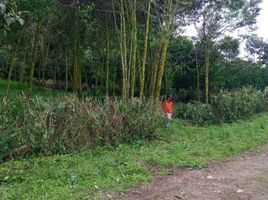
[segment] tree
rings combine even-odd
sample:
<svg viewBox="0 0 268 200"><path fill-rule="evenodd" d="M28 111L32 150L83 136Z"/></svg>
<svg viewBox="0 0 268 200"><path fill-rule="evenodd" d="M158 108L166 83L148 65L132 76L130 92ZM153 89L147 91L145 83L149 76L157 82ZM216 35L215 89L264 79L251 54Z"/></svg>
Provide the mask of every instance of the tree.
<svg viewBox="0 0 268 200"><path fill-rule="evenodd" d="M24 12L16 10L16 1L12 1L8 2L9 1L4 1L0 3L0 18L2 22L4 22L5 23L0 23L0 30L4 31L5 32L0 33L1 34L6 34L6 32L5 31L10 30L10 26L15 23L17 22L21 24L19 25L23 25L24 24L24 20L22 16L24 13Z"/></svg>
<svg viewBox="0 0 268 200"><path fill-rule="evenodd" d="M67 31L63 34L66 35L70 43L72 59L72 71L71 76L73 92L78 95L81 95L82 89L82 69L81 62L83 51L83 47L85 43L84 41L85 33L87 25L90 21L91 16L92 4L86 1L58 1L63 13L66 12L66 19L70 21L68 21L68 28L63 31Z"/></svg>
<svg viewBox="0 0 268 200"><path fill-rule="evenodd" d="M140 78L140 98L143 99L144 97L145 79L145 70L147 57L148 45L149 30L150 26L151 4L151 0L148 0L148 7L146 20L145 33L144 42L144 46L142 60Z"/></svg>
<svg viewBox="0 0 268 200"><path fill-rule="evenodd" d="M158 3L158 6L161 5L161 11L158 11L159 16L160 14L159 21L161 37L160 42L161 45L159 53L157 52L156 56L159 57L158 67L156 73L156 79L155 86L151 88L154 90L153 94L155 100L159 99L161 89L162 79L164 73L167 51L168 47L171 36L176 28L183 25L183 20L185 16L188 12L190 7L192 6L192 2L181 0L168 0L163 2L163 4Z"/></svg>
<svg viewBox="0 0 268 200"><path fill-rule="evenodd" d="M0 19L3 18L4 23L0 25L0 29L4 32L0 32L0 36L1 35L5 36L4 39L8 39L12 45L13 47L12 51L13 50L12 54L8 71L8 84L6 92L8 94L9 90L12 72L15 64L17 52L21 41L23 36L23 31L21 31L21 29L24 24L24 19L22 18L23 12L17 10L17 6L15 1L7 2L3 1L5 2L0 3ZM7 37L7 32L9 32L9 34ZM0 39L0 45L2 41ZM16 38L15 40L13 39Z"/></svg>
<svg viewBox="0 0 268 200"><path fill-rule="evenodd" d="M225 59L230 61L234 60L238 57L239 53L239 40L231 37L229 36L225 36L224 38L219 41L216 45L216 49L218 49L220 53L223 57Z"/></svg>
<svg viewBox="0 0 268 200"><path fill-rule="evenodd" d="M193 16L193 21L198 33L198 36L201 42L202 40L204 50L205 66L205 102L208 103L209 91L209 72L210 58L210 54L211 44L218 39L228 32L233 32L238 29L244 27L252 27L256 22L256 17L259 13L260 9L259 4L262 0L243 0L219 1L197 0L195 3L195 8Z"/></svg>
<svg viewBox="0 0 268 200"><path fill-rule="evenodd" d="M251 58L253 62L259 61L260 62L263 64L267 65L268 63L268 42L266 41L262 38L257 37L256 35L253 35L247 38L246 46L246 50L250 53L252 57Z"/></svg>
<svg viewBox="0 0 268 200"><path fill-rule="evenodd" d="M177 36L179 37L173 37L171 38L170 43L167 54L167 60L164 77L165 83L166 94L168 94L171 89L175 87L176 91L186 86L187 85L192 85L193 80L194 76L192 75L196 73L195 66L195 51L193 43L190 39L187 38L182 36ZM186 73L188 74L187 78L189 78L191 82L186 83L185 80L181 80L182 76L180 76Z"/></svg>
<svg viewBox="0 0 268 200"><path fill-rule="evenodd" d="M33 80L36 64L38 49L38 45L40 41L40 38L43 33L45 24L48 23L48 19L50 14L54 7L54 1L52 0L34 0L30 1L26 0L19 0L21 1L17 1L17 6L23 10L25 10L27 14L25 18L26 23L25 24L26 31L30 34L31 38L30 45L31 43L30 58L30 67L28 77L28 86L29 92L31 95Z"/></svg>

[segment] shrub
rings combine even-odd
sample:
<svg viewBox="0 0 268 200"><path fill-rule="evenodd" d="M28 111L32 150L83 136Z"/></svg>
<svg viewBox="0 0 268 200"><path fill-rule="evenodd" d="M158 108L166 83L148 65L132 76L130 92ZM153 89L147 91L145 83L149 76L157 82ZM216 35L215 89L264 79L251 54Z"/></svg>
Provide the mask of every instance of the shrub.
<svg viewBox="0 0 268 200"><path fill-rule="evenodd" d="M55 98L46 99L39 97L29 99L23 96L11 101L3 100L0 109L0 161L7 159L20 157L32 154L42 154L46 155L56 153L63 153L86 149L99 145L107 145L114 146L123 142L131 142L138 139L151 139L156 137L156 130L162 123L163 117L160 109L157 109L149 103L143 103L136 101L126 103L118 100L102 102L91 99L86 99L80 100L75 97Z"/></svg>
<svg viewBox="0 0 268 200"><path fill-rule="evenodd" d="M202 103L203 102L190 102L192 103L183 104L185 103L180 103L175 106L175 116L184 119L186 119L195 124L201 125L205 123L208 124L213 122L214 118L212 111L211 105Z"/></svg>
<svg viewBox="0 0 268 200"><path fill-rule="evenodd" d="M235 121L239 119L244 119L249 117L256 113L260 113L263 108L263 97L264 97L262 92L251 87L248 88L243 88L229 92L227 91L222 91L218 93L220 94L214 95L212 96L210 102L214 111L213 112L218 123L219 122L231 122Z"/></svg>
<svg viewBox="0 0 268 200"><path fill-rule="evenodd" d="M267 111L268 89L262 92L251 87L247 88L243 88L231 91L221 91L217 94L211 95L209 104L203 104L199 102L194 102L186 104L181 105L177 107L175 115L180 118L186 119L190 121L195 124L206 124L229 123L241 119L248 118L254 114L262 112Z"/></svg>

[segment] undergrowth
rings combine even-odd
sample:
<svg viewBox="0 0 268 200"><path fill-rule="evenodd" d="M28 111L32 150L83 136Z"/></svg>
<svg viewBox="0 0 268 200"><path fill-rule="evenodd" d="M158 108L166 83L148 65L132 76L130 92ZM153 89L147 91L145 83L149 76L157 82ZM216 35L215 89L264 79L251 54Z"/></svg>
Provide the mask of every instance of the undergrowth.
<svg viewBox="0 0 268 200"><path fill-rule="evenodd" d="M37 96L33 98L29 98L22 95L12 100L5 98L0 103L0 162L11 159L16 159L31 155L51 155L57 153L69 153L88 149L93 147L105 145L110 146L116 146L122 143L130 143L136 140L150 140L156 137L157 129L162 125L163 117L162 112L150 103L142 103L139 101L124 102L120 100L111 100L103 102L87 98L81 100L74 96L51 98L45 98Z"/></svg>
<svg viewBox="0 0 268 200"><path fill-rule="evenodd" d="M83 153L35 158L30 158L17 161L10 161L0 165L0 196L2 200L17 199L26 200L36 199L45 200L64 199L68 200L83 199L107 199L111 198L118 192L126 191L130 187L137 186L153 179L149 166L154 165L158 165L157 171L163 175L170 173L169 167L184 167L199 168L204 167L212 161L224 159L229 156L240 153L268 142L268 114L263 114L246 121L240 121L235 123L216 126L199 127L188 125L184 122L177 120L172 122L170 128L160 130L159 140L151 141L137 141L131 144L121 144L116 148L102 147L98 147L93 150L83 152Z"/></svg>
<svg viewBox="0 0 268 200"><path fill-rule="evenodd" d="M179 103L176 104L175 115L176 117L187 120L193 124L204 125L213 124L230 123L236 121L240 119L246 119L254 115L268 110L268 88L263 91L258 90L252 87L242 88L230 91L220 91L219 93L215 94L210 97L210 102L207 104L201 102Z"/></svg>

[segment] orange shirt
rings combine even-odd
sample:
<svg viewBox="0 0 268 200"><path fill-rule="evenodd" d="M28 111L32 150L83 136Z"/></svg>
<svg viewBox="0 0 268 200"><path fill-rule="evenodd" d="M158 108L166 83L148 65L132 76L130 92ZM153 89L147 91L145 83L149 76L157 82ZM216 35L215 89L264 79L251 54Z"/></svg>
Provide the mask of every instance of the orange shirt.
<svg viewBox="0 0 268 200"><path fill-rule="evenodd" d="M172 108L173 104L172 101L167 100L163 100L165 101L162 103L162 111L166 113L172 113Z"/></svg>

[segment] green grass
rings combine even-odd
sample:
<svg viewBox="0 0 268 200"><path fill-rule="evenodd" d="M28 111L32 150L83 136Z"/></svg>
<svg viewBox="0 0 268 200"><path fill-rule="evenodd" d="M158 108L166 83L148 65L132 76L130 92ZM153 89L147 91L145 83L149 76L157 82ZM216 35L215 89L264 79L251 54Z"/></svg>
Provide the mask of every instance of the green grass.
<svg viewBox="0 0 268 200"><path fill-rule="evenodd" d="M25 83L20 83L16 81L11 81L10 86L8 97L13 98L20 94L22 94L22 92L26 93L27 91L27 84ZM37 86L34 85L32 89L32 95L34 96L39 95L44 97L48 97L53 96L55 97L59 95L59 94L63 94L65 93L60 91L44 88ZM0 98L3 98L5 95L6 97L6 91L8 83L7 81L0 78Z"/></svg>
<svg viewBox="0 0 268 200"><path fill-rule="evenodd" d="M226 124L219 126L197 127L188 125L181 121L175 120L168 129L163 129L159 131L160 137L157 141L149 142L139 141L132 145L122 145L115 149L110 149L106 147L71 155L60 155L48 157L32 158L0 164L0 199L64 199L103 199L109 197L120 191L125 191L129 188L154 180L150 168L152 166L158 166L153 170L164 175L170 172L171 167L187 167L200 168L204 167L209 163L215 160L222 160L229 156L240 153L251 148L255 148L267 142L268 142L268 114L261 114L247 121L242 121L231 124Z"/></svg>
<svg viewBox="0 0 268 200"><path fill-rule="evenodd" d="M235 155L268 142L268 113L256 116L250 120L216 126L198 127L189 125L182 121L178 120L174 120L169 128L159 130L159 139L151 142L139 141L131 145L122 144L117 149L110 149L107 147L98 148L89 151L68 155L58 155L47 157L31 158L15 161L11 161L0 164L0 199L7 200L30 200L38 199L43 200L64 199L68 200L85 199L103 199L112 196L118 192L125 191L131 187L140 185L153 180L155 174L165 175L171 173L174 167L182 167L201 168L206 166L211 162L217 160L222 160L232 155ZM27 91L27 85L12 81L11 84L9 97L15 97L23 91ZM33 95L39 95L44 97L57 96L59 92L34 86L33 91ZM5 96L6 92L7 82L0 79L0 98Z"/></svg>

